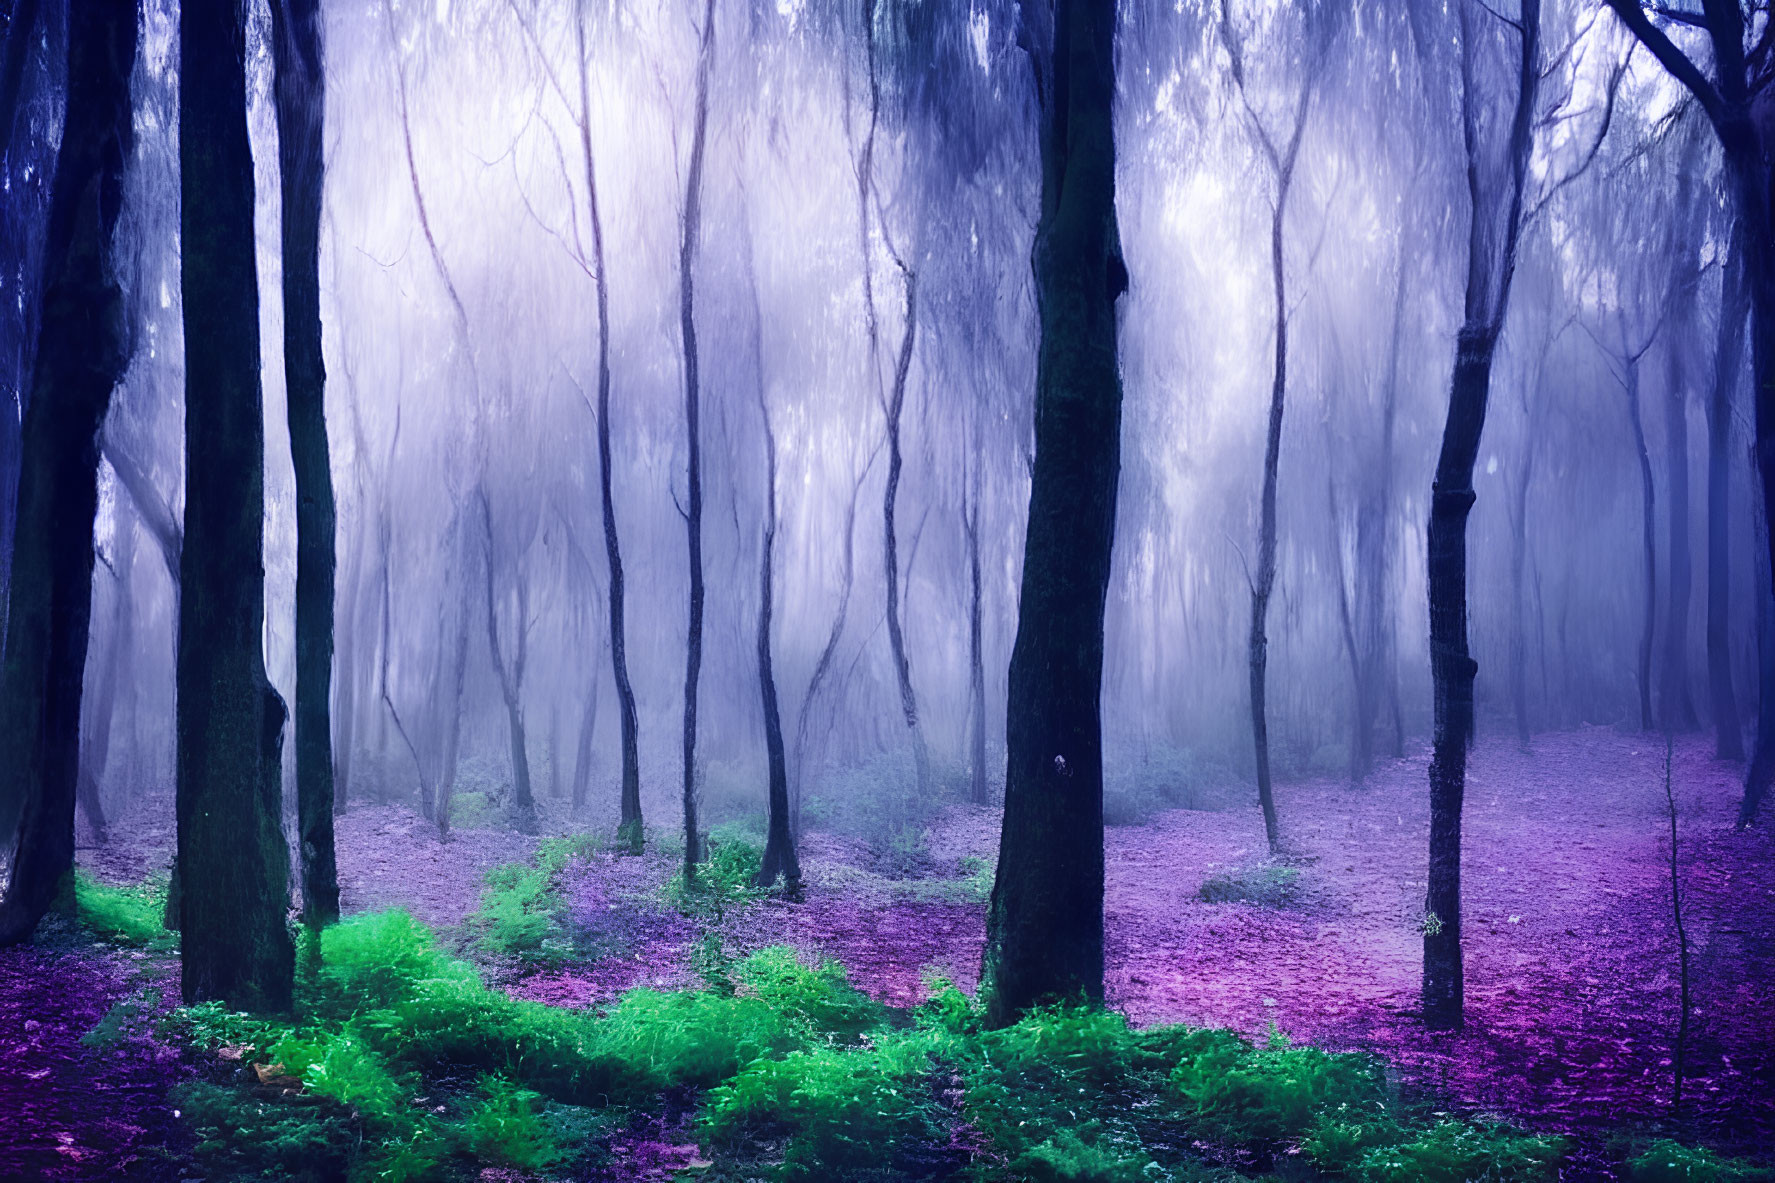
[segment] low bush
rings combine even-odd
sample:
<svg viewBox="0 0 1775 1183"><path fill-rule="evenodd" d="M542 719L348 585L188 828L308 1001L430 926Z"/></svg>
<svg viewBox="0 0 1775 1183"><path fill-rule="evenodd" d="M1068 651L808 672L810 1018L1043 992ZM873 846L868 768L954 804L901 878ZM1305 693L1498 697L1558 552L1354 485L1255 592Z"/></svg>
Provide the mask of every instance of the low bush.
<svg viewBox="0 0 1775 1183"><path fill-rule="evenodd" d="M1629 1178L1635 1183L1760 1183L1775 1178L1775 1174L1735 1160L1718 1156L1704 1148L1688 1148L1667 1138L1652 1143L1649 1148L1629 1161Z"/></svg>
<svg viewBox="0 0 1775 1183"><path fill-rule="evenodd" d="M698 865L694 880L686 880L682 866L662 889L666 902L684 914L718 922L731 910L762 897L767 894L754 886L762 864L763 847L748 832L734 827L721 827L711 833L707 839L704 862Z"/></svg>
<svg viewBox="0 0 1775 1183"><path fill-rule="evenodd" d="M1318 1114L1328 1106L1379 1099L1379 1078L1367 1058L1352 1054L1332 1055L1310 1047L1292 1047L1280 1035L1273 1035L1269 1047L1258 1049L1237 1040L1218 1039L1195 1054L1182 1057L1168 1079L1187 1116L1213 1135L1238 1145L1258 1146L1300 1136L1312 1127Z"/></svg>
<svg viewBox="0 0 1775 1183"><path fill-rule="evenodd" d="M561 878L572 863L590 858L601 848L601 841L592 834L546 840L540 844L532 862L504 864L487 872L479 910L468 919L469 927L477 933L477 944L487 952L524 961L558 963L573 955L576 943L568 922L568 907L561 890Z"/></svg>
<svg viewBox="0 0 1775 1183"><path fill-rule="evenodd" d="M1535 1183L1557 1179L1565 1148L1562 1139L1527 1135L1502 1127L1489 1127L1446 1119L1402 1142L1366 1151L1351 1174L1363 1183Z"/></svg>
<svg viewBox="0 0 1775 1183"><path fill-rule="evenodd" d="M480 1080L479 1095L461 1122L460 1136L463 1147L479 1161L529 1172L547 1171L566 1156L555 1129L544 1119L542 1096L496 1076L486 1076Z"/></svg>
<svg viewBox="0 0 1775 1183"><path fill-rule="evenodd" d="M1295 868L1270 864L1261 866L1223 871L1208 878L1197 891L1198 898L1207 903L1247 902L1266 907L1279 908L1291 903L1298 891L1300 872Z"/></svg>

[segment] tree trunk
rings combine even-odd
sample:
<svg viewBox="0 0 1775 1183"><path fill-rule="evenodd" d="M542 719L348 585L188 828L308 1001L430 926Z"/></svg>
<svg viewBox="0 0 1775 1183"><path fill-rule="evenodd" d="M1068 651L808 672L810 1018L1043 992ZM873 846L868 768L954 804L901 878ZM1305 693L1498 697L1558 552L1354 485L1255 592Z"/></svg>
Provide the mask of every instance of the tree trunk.
<svg viewBox="0 0 1775 1183"><path fill-rule="evenodd" d="M1639 358L1635 356L1627 360L1626 393L1630 422L1639 465L1642 489L1642 544L1645 579L1644 607L1638 652L1637 679L1642 730L1650 732L1654 727L1651 685L1655 627L1657 611L1657 571L1654 479L1644 431L1639 392Z"/></svg>
<svg viewBox="0 0 1775 1183"><path fill-rule="evenodd" d="M467 570L459 567L462 586L456 609L447 686L441 710L441 755L437 786L436 819L440 841L448 840L450 831L452 803L458 764L461 726L462 700L467 671L472 603ZM464 528L459 521L452 523L451 536L457 554L463 556L464 568L469 560Z"/></svg>
<svg viewBox="0 0 1775 1183"><path fill-rule="evenodd" d="M293 988L293 946L285 918L289 901L288 850L281 827L281 752L285 705L266 680L263 658L263 420L254 225L254 173L246 120L244 7L221 0L190 0L181 8L179 109L183 317L186 358L186 495L177 673L178 790L177 797L182 982L185 1001L221 1000L233 1010L288 1011Z"/></svg>
<svg viewBox="0 0 1775 1183"><path fill-rule="evenodd" d="M1741 226L1734 224L1722 286L1714 376L1707 409L1708 437L1708 557L1706 637L1711 707L1716 733L1716 758L1741 762L1745 755L1730 650L1729 608L1730 604L1729 521L1730 451L1732 399L1737 382L1749 299L1744 272L1744 248L1740 240Z"/></svg>
<svg viewBox="0 0 1775 1183"><path fill-rule="evenodd" d="M917 328L917 272L903 268L905 287L905 323L890 393L884 404L888 464L883 503L886 622L904 726L913 745L918 793L924 799L933 790L929 753L922 734L901 619L900 577L896 520L897 496L903 469L901 425Z"/></svg>
<svg viewBox="0 0 1775 1183"><path fill-rule="evenodd" d="M599 340L598 350L597 439L602 523L609 577L608 596L612 669L618 700L622 765L618 841L630 854L640 855L645 845L639 783L638 712L627 663L624 572L614 505L611 463L609 338L610 334L608 290L603 229L590 132L589 84L583 5L576 7L576 39L579 66L580 134L586 177L588 210L591 224Z"/></svg>
<svg viewBox="0 0 1775 1183"><path fill-rule="evenodd" d="M1510 559L1511 604L1510 677L1513 709L1520 748L1527 752L1532 742L1527 700L1527 658L1526 577L1528 530L1526 511L1535 458L1535 437L1531 423L1526 428L1525 448L1512 493L1512 529Z"/></svg>
<svg viewBox="0 0 1775 1183"><path fill-rule="evenodd" d="M330 708L334 648L335 512L325 412L325 377L319 297L319 232L324 174L324 83L319 0L272 0L275 95L282 201L282 255L284 350L288 421L296 486L297 566L295 599L296 669L294 727L298 829L304 920L317 928L339 918L339 895L333 833L334 794Z"/></svg>
<svg viewBox="0 0 1775 1183"><path fill-rule="evenodd" d="M1100 1003L1103 995L1103 842L1100 696L1103 658L1103 612L1110 574L1119 469L1121 403L1115 302L1128 285L1115 218L1114 71L1115 5L1107 0L1024 0L1022 38L1032 61L1040 107L1042 202L1032 261L1040 327L1033 464L1017 635L1009 668L1006 788L1000 854L989 910L981 983L988 1023L1001 1027L1043 1000L1068 998Z"/></svg>
<svg viewBox="0 0 1775 1183"><path fill-rule="evenodd" d="M1686 391L1682 387L1682 370L1675 345L1669 349L1669 385L1665 397L1669 505L1666 513L1670 560L1660 704L1663 726L1668 731L1690 731L1700 726L1688 685L1688 624L1693 576L1689 529L1689 455Z"/></svg>
<svg viewBox="0 0 1775 1183"><path fill-rule="evenodd" d="M760 561L760 604L757 641L757 655L768 768L768 822L767 841L757 882L758 887L770 887L780 876L785 879L787 894L794 896L800 893L801 875L791 823L786 754L773 666L772 631L774 596L773 561L778 522L775 489L777 469L775 435L770 423L762 380L759 385L760 411L765 423L767 493L764 530Z"/></svg>
<svg viewBox="0 0 1775 1183"><path fill-rule="evenodd" d="M0 841L17 841L0 913L0 947L28 939L46 910L71 887L83 679L89 636L99 453L96 438L130 354L127 310L110 261L124 175L133 145L130 83L137 47L136 10L124 0L93 0L69 9L67 106L56 163L43 261L42 310L32 372L32 392L22 423L16 526L0 686Z"/></svg>
<svg viewBox="0 0 1775 1183"><path fill-rule="evenodd" d="M135 538L135 521L124 516L122 501L115 503L112 554L107 564L114 576L112 611L89 712L82 723L82 740L77 791L78 805L86 814L97 844L103 846L108 842L108 824L103 806L102 787L108 766L117 695L133 672L130 651L133 645L131 585Z"/></svg>
<svg viewBox="0 0 1775 1183"><path fill-rule="evenodd" d="M483 566L488 646L507 715L513 785L514 825L523 833L534 833L537 821L522 709L522 691L526 665L529 624L528 611L527 577L522 569L523 555L517 556L512 574L516 585L517 621L509 653L500 640L498 601L495 583L495 544L489 499L484 487L477 492L483 525Z"/></svg>
<svg viewBox="0 0 1775 1183"><path fill-rule="evenodd" d="M697 783L695 759L699 679L701 671L705 588L702 555L702 502L698 362L694 300L694 271L700 231L701 195L708 114L709 85L714 45L715 0L705 0L697 67L694 117L679 254L681 342L683 351L687 442L687 507L683 514L686 525L690 583L682 739L682 801L685 833L684 874L686 883L694 883L702 851L697 820Z"/></svg>
<svg viewBox="0 0 1775 1183"><path fill-rule="evenodd" d="M1464 977L1461 942L1461 823L1467 755L1473 734L1476 663L1470 655L1467 631L1467 523L1476 496L1471 479L1484 427L1494 355L1507 310L1521 227L1524 190L1532 146L1535 93L1539 78L1540 0L1522 0L1520 25L1504 33L1485 26L1487 35L1516 36L1521 52L1514 81L1515 100L1502 162L1508 171L1501 198L1485 181L1475 75L1477 19L1466 7L1460 8L1463 127L1468 166L1470 216L1463 324L1458 334L1447 415L1433 484L1427 535L1427 581L1435 723L1429 775L1430 831L1423 956L1422 1011L1427 1027L1460 1028L1464 1018Z"/></svg>

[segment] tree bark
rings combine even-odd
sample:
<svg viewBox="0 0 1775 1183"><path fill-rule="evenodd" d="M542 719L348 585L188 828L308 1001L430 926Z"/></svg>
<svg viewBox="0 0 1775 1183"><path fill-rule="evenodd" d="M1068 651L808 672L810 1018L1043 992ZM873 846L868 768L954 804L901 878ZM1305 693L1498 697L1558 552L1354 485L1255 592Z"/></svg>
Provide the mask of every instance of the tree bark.
<svg viewBox="0 0 1775 1183"><path fill-rule="evenodd" d="M48 907L71 889L83 679L89 636L100 428L129 357L127 309L110 260L126 170L133 146L130 81L137 49L136 9L127 0L93 0L71 7L68 19L68 92L63 134L57 154L44 256L42 304L29 398L22 425L16 527L0 677L0 841L17 841L0 913L0 947L28 939Z"/></svg>
<svg viewBox="0 0 1775 1183"><path fill-rule="evenodd" d="M1501 204L1486 174L1475 83L1475 19L1467 7L1460 8L1462 69L1461 112L1466 151L1470 217L1463 323L1458 335L1448 409L1432 490L1427 536L1427 578L1435 723L1429 775L1430 821L1428 876L1424 923L1422 1009L1426 1026L1459 1029L1464 1019L1464 974L1461 943L1461 823L1467 755L1473 732L1473 688L1478 667L1468 651L1466 525L1476 496L1471 480L1485 421L1494 353L1507 310L1521 227L1524 191L1532 143L1535 94L1539 78L1540 0L1522 0L1520 24L1512 31L1520 46L1513 111L1502 161L1508 171Z"/></svg>
<svg viewBox="0 0 1775 1183"><path fill-rule="evenodd" d="M509 649L501 643L495 573L496 563L495 544L489 499L484 487L477 492L483 527L483 566L488 645L506 711L512 773L514 824L521 832L534 833L537 821L522 704L522 690L527 660L528 614L528 577L522 569L523 555L518 555L513 565L517 614L513 641Z"/></svg>
<svg viewBox="0 0 1775 1183"><path fill-rule="evenodd" d="M181 279L186 360L186 495L177 673L177 797L182 985L186 1002L220 1000L232 1009L282 1012L291 1006L294 949L286 922L289 892L288 849L281 826L281 759L285 705L267 681L263 659L263 418L254 223L254 173L246 119L244 8L227 0L187 0L180 20Z"/></svg>
<svg viewBox="0 0 1775 1183"><path fill-rule="evenodd" d="M686 526L690 581L682 739L682 801L685 833L684 874L686 883L694 883L702 853L697 818L696 746L698 693L701 670L705 589L702 556L702 505L699 379L694 297L694 272L700 233L702 185L708 114L709 85L714 45L715 0L705 0L697 66L692 138L682 220L679 259L681 339L683 354L687 443L687 505L683 513Z"/></svg>
<svg viewBox="0 0 1775 1183"><path fill-rule="evenodd" d="M759 407L764 424L767 489L765 520L760 561L760 604L757 639L757 655L768 768L768 818L767 841L757 882L758 887L770 887L781 876L791 897L800 894L801 875L791 822L786 754L773 663L772 627L774 602L773 567L778 520L776 496L776 444L761 376L759 387Z"/></svg>
<svg viewBox="0 0 1775 1183"><path fill-rule="evenodd" d="M1708 559L1706 637L1711 707L1716 733L1716 758L1741 762L1745 755L1730 650L1730 591L1729 524L1730 447L1732 400L1738 377L1749 298L1745 277L1741 224L1734 223L1722 285L1714 375L1707 408L1708 440Z"/></svg>
<svg viewBox="0 0 1775 1183"><path fill-rule="evenodd" d="M319 0L274 0L271 4L282 208L282 263L287 411L296 488L297 564L295 599L296 668L294 726L298 828L304 918L311 926L323 926L339 918L339 896L333 829L334 791L330 705L334 643L335 509L325 411L325 381L319 287L319 233L324 175L323 129L325 96Z"/></svg>
<svg viewBox="0 0 1775 1183"><path fill-rule="evenodd" d="M1031 260L1040 326L1033 466L1017 635L1009 668L1006 797L998 865L989 910L981 982L988 1023L1000 1027L1042 1000L1070 998L1099 1003L1103 995L1103 856L1101 693L1104 605L1109 580L1119 471L1121 400L1115 301L1128 286L1115 215L1115 4L1103 0L1023 0L1021 38L1033 64L1039 109L1043 201Z"/></svg>

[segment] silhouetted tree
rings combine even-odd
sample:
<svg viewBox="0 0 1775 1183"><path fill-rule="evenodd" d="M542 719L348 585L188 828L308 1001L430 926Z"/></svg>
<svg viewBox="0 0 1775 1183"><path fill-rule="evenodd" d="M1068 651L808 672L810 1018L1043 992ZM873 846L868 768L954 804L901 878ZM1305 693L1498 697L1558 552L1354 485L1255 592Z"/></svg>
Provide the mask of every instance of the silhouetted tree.
<svg viewBox="0 0 1775 1183"><path fill-rule="evenodd" d="M1428 884L1424 922L1423 1015L1431 1027L1459 1027L1463 1020L1460 869L1461 821L1467 754L1473 731L1473 687L1478 665L1469 654L1467 627L1467 522L1474 500L1473 469L1484 425L1494 356L1506 313L1521 229L1537 87L1541 78L1539 0L1522 0L1518 19L1507 22L1491 12L1459 5L1460 101L1470 213L1463 320L1458 336L1447 415L1433 483L1427 535L1430 642L1434 699L1434 741L1429 773L1430 825ZM1488 72L1507 76L1512 95L1509 119L1485 109Z"/></svg>
<svg viewBox="0 0 1775 1183"><path fill-rule="evenodd" d="M283 1011L291 1005L294 953L285 919L289 892L288 850L281 826L281 758L285 705L267 681L263 658L263 417L254 222L254 172L247 127L245 79L246 9L230 0L191 0L181 7L179 113L183 317L186 372L186 494L177 670L177 801L182 985L186 1001L220 1000L233 1009Z"/></svg>
<svg viewBox="0 0 1775 1183"><path fill-rule="evenodd" d="M330 702L334 647L335 511L325 411L325 373L319 300L319 235L324 173L323 141L325 82L318 0L276 0L271 4L281 190L284 357L288 419L296 486L297 560L295 599L296 668L294 725L298 835L305 920L316 926L338 919L339 907L333 828L334 799Z"/></svg>
<svg viewBox="0 0 1775 1183"><path fill-rule="evenodd" d="M1120 456L1121 395L1115 302L1128 286L1116 221L1114 140L1116 5L1109 0L1023 0L1021 38L1033 66L1041 153L1041 206L1031 262L1040 317L1034 453L1017 633L1008 674L1006 787L999 860L990 903L981 984L989 1023L1002 1026L1045 998L1102 999L1104 885L1101 694L1104 608L1110 574Z"/></svg>
<svg viewBox="0 0 1775 1183"><path fill-rule="evenodd" d="M1749 301L1744 272L1744 246L1739 240L1742 225L1734 218L1728 240L1728 255L1723 274L1712 382L1707 405L1708 447L1707 501L1708 555L1706 640L1711 708L1717 737L1716 757L1736 761L1744 759L1741 725L1730 652L1729 625L1730 586L1729 521L1730 447L1733 392L1738 380Z"/></svg>
<svg viewBox="0 0 1775 1183"><path fill-rule="evenodd" d="M62 137L58 148L43 263L42 305L29 400L22 424L16 526L0 680L0 840L17 842L0 911L0 946L27 939L56 898L71 889L83 681L89 634L99 451L97 437L130 354L126 307L111 255L133 137L130 82L137 50L137 11L131 0L92 0L70 7L67 27L68 89Z"/></svg>

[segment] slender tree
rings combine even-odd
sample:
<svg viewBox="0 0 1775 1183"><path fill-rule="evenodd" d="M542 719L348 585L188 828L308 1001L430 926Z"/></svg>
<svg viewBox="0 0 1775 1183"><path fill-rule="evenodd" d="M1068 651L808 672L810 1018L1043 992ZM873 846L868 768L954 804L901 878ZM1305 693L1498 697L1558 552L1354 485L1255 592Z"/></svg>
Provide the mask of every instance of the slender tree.
<svg viewBox="0 0 1775 1183"><path fill-rule="evenodd" d="M1730 654L1729 621L1730 594L1729 519L1730 445L1733 392L1738 380L1748 304L1741 225L1735 218L1728 239L1728 257L1723 273L1713 375L1707 406L1708 449L1707 500L1708 554L1706 640L1711 708L1716 734L1716 757L1739 762L1744 759L1741 723Z"/></svg>
<svg viewBox="0 0 1775 1183"><path fill-rule="evenodd" d="M324 172L323 141L325 82L318 0L276 0L271 4L281 190L284 357L289 428L296 487L297 563L295 599L296 669L294 724L298 832L304 917L312 925L325 925L339 917L339 895L333 833L334 783L330 705L334 650L335 512L325 412L325 384L319 282L319 238Z"/></svg>
<svg viewBox="0 0 1775 1183"><path fill-rule="evenodd" d="M705 0L697 63L692 136L681 225L679 260L681 342L682 346L687 442L687 498L683 513L687 535L690 580L682 743L683 781L682 798L685 832L684 869L686 883L694 882L702 853L697 820L696 773L697 706L702 657L705 588L702 549L702 520L703 498L701 462L699 364L695 321L694 274L700 235L702 188L707 131L709 90L715 36L715 0Z"/></svg>
<svg viewBox="0 0 1775 1183"><path fill-rule="evenodd" d="M1503 325L1516 261L1532 141L1536 90L1540 80L1540 0L1521 0L1519 19L1509 22L1467 3L1460 5L1460 101L1470 211L1463 321L1458 336L1447 415L1433 483L1427 535L1430 641L1434 702L1433 752L1429 770L1430 828L1428 886L1423 927L1424 951L1422 1004L1425 1023L1438 1029L1462 1026L1464 990L1461 939L1461 817L1467 757L1473 726L1473 688L1478 666L1469 653L1467 629L1467 521L1474 502L1473 470L1484 425L1494 354ZM1510 118L1502 122L1484 110L1487 63L1494 56L1508 61L1513 94ZM1514 41L1515 53L1493 48L1495 37Z"/></svg>
<svg viewBox="0 0 1775 1183"><path fill-rule="evenodd" d="M1230 0L1221 0L1219 34L1230 59L1232 76L1276 187L1270 225L1270 257L1274 318L1274 352L1261 489L1257 569L1251 576L1251 614L1248 640L1249 698L1259 800L1269 851L1278 852L1280 839L1271 778L1266 691L1267 659L1267 614L1277 572L1277 499L1280 449L1287 387L1288 304L1286 280L1286 220L1287 206L1316 78L1316 68L1309 64L1293 109L1285 143L1277 144L1252 104L1246 84L1242 47L1232 28Z"/></svg>
<svg viewBox="0 0 1775 1183"><path fill-rule="evenodd" d="M1698 335L1695 311L1701 282L1701 233L1706 219L1695 177L1701 169L1702 128L1689 118L1680 154L1673 208L1672 255L1666 300L1670 321L1663 339L1666 381L1663 397L1668 504L1666 519L1669 565L1659 702L1660 724L1665 731L1691 731L1700 726L1689 685L1689 648L1693 569L1690 535L1691 514L1688 415L1691 340Z"/></svg>
<svg viewBox="0 0 1775 1183"><path fill-rule="evenodd" d="M1104 882L1101 706L1104 607L1110 573L1120 459L1121 386L1117 342L1117 298L1128 288L1116 221L1114 136L1116 7L1110 0L1022 0L1021 39L1033 67L1041 154L1041 204L1032 261L1039 320L1034 455L1017 632L1009 669L1005 805L998 865L989 908L981 987L990 1023L1001 1026L1046 998L1102 999Z"/></svg>
<svg viewBox="0 0 1775 1183"><path fill-rule="evenodd" d="M245 8L228 0L192 0L181 7L179 114L183 318L186 368L186 495L177 670L177 803L182 983L186 1001L220 1000L233 1009L287 1011L293 988L293 944L285 920L289 891L288 851L281 825L281 758L285 705L267 681L263 658L263 420L254 221L254 173L246 116Z"/></svg>
<svg viewBox="0 0 1775 1183"><path fill-rule="evenodd" d="M0 908L0 946L27 940L48 908L71 888L83 677L88 643L97 502L98 434L130 354L127 309L112 261L113 240L133 138L130 82L137 50L137 10L131 0L90 0L68 9L68 88L63 131L57 154L43 263L42 307L28 404L22 425L16 528L0 678L0 840L17 842Z"/></svg>

